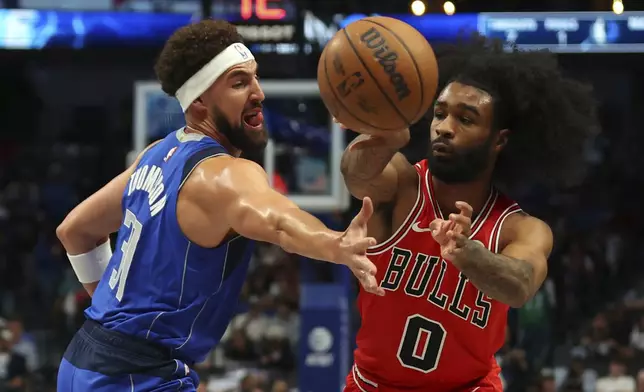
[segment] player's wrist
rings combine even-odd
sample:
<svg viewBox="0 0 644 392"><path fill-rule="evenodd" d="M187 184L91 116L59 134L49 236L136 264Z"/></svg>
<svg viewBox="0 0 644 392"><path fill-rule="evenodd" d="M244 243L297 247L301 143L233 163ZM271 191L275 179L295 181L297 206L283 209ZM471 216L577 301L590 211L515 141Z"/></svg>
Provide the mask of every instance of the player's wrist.
<svg viewBox="0 0 644 392"><path fill-rule="evenodd" d="M477 259L477 258L482 257L484 252L490 252L482 244L476 241L470 239L466 239L463 245L455 255L451 261L455 266L460 268L462 266Z"/></svg>
<svg viewBox="0 0 644 392"><path fill-rule="evenodd" d="M324 249L326 253L327 261L338 264L342 264L342 256L343 240L346 233L345 232L331 231L329 236L328 241L324 246Z"/></svg>
<svg viewBox="0 0 644 392"><path fill-rule="evenodd" d="M112 249L109 241L105 241L92 250L83 254L73 255L67 254L71 265L80 283L86 284L96 282L100 280L108 265L112 255Z"/></svg>

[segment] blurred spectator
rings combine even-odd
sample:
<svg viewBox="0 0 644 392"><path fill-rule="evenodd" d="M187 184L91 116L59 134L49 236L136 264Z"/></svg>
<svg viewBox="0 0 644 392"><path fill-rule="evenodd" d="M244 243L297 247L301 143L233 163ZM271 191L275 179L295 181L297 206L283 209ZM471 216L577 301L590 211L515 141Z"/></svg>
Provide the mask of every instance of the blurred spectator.
<svg viewBox="0 0 644 392"><path fill-rule="evenodd" d="M37 348L32 336L24 331L24 326L22 318L15 314L14 316L7 319L6 328L10 332L11 338L9 342L13 352L22 356L26 361L27 369L31 372L37 370L39 366Z"/></svg>
<svg viewBox="0 0 644 392"><path fill-rule="evenodd" d="M258 359L258 355L252 341L251 342L242 328L233 330L229 339L224 344L224 350L225 356L229 359L237 361L248 362Z"/></svg>
<svg viewBox="0 0 644 392"><path fill-rule="evenodd" d="M593 392L595 385L595 375L593 371L588 371L585 367L582 359L578 358L573 358L570 362L568 368L563 373L561 386L561 390L568 391Z"/></svg>
<svg viewBox="0 0 644 392"><path fill-rule="evenodd" d="M266 331L264 338L260 347L260 364L265 368L275 370L285 374L294 369L295 363L295 357L288 340L284 328L278 325L271 325Z"/></svg>
<svg viewBox="0 0 644 392"><path fill-rule="evenodd" d="M242 379L240 383L240 387L238 392L263 392L260 387L260 381L256 376L252 374L248 374Z"/></svg>
<svg viewBox="0 0 644 392"><path fill-rule="evenodd" d="M282 380L275 380L272 385L271 392L287 392L289 391L288 384L286 381Z"/></svg>
<svg viewBox="0 0 644 392"><path fill-rule="evenodd" d="M0 390L8 392L27 391L27 380L28 374L27 363L24 357L14 351L12 342L14 338L11 332L6 326L5 320L0 320Z"/></svg>
<svg viewBox="0 0 644 392"><path fill-rule="evenodd" d="M634 377L627 375L626 372L627 368L625 363L620 359L614 358L609 365L609 372L608 376L597 379L596 392L635 392L636 388L636 383Z"/></svg>
<svg viewBox="0 0 644 392"><path fill-rule="evenodd" d="M262 308L258 301L251 303L248 311L244 313L239 314L233 318L228 328L228 331L237 330L243 330L248 338L255 343L259 342L263 337L269 323L269 318L262 312ZM227 334L224 335L227 339Z"/></svg>
<svg viewBox="0 0 644 392"><path fill-rule="evenodd" d="M603 357L605 358L614 353L617 348L617 343L611 333L608 320L605 314L601 313L595 316L588 332L582 339L582 343L586 350L586 355L593 357Z"/></svg>
<svg viewBox="0 0 644 392"><path fill-rule="evenodd" d="M637 322L633 327L630 337L630 342L631 346L641 353L644 353L644 315L641 315L637 321Z"/></svg>
<svg viewBox="0 0 644 392"><path fill-rule="evenodd" d="M269 322L270 325L276 326L282 329L290 343L293 350L294 350L299 339L300 317L287 303L282 301L277 306L276 312Z"/></svg>

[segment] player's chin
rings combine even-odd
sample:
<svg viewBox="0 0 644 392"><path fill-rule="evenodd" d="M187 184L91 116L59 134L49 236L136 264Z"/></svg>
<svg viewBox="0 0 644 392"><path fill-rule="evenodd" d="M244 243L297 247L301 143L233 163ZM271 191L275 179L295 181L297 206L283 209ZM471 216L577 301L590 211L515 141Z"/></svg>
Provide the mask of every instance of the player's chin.
<svg viewBox="0 0 644 392"><path fill-rule="evenodd" d="M244 126L245 133L247 138L255 148L263 148L267 145L268 139L268 133L265 127L262 127L258 129L254 127L252 129Z"/></svg>

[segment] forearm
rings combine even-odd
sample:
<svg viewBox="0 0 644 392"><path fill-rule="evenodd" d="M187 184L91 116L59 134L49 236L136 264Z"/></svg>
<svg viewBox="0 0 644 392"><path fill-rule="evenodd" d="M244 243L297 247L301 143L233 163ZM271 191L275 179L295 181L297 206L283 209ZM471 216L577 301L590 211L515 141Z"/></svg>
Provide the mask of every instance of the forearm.
<svg viewBox="0 0 644 392"><path fill-rule="evenodd" d="M352 180L367 181L372 179L381 174L387 165L398 151L398 148L388 145L382 145L365 148L355 149L350 148L352 145L369 138L369 136L363 135L359 135L344 152L341 162L341 170L346 180Z"/></svg>
<svg viewBox="0 0 644 392"><path fill-rule="evenodd" d="M71 265L88 294L92 297L95 291L101 276L104 271L111 256L111 250L109 247L109 236L102 236L83 230L67 220L57 228L56 234L66 251L70 260ZM108 244L101 248L104 243ZM93 256L83 256L88 254Z"/></svg>
<svg viewBox="0 0 644 392"><path fill-rule="evenodd" d="M513 307L520 307L528 300L532 290L532 284L534 277L534 271L532 265L525 261L498 254L493 253L477 242L469 240L452 262L477 288L490 297Z"/></svg>
<svg viewBox="0 0 644 392"><path fill-rule="evenodd" d="M275 225L277 236L277 244L289 253L296 253L313 259L334 262L335 254L342 233L328 229L323 223L313 216L306 212L296 207L292 207L280 214Z"/></svg>
<svg viewBox="0 0 644 392"><path fill-rule="evenodd" d="M100 236L85 232L80 230L67 229L61 226L57 231L57 236L68 254L73 255L83 254L89 252L105 242L109 240L109 236Z"/></svg>

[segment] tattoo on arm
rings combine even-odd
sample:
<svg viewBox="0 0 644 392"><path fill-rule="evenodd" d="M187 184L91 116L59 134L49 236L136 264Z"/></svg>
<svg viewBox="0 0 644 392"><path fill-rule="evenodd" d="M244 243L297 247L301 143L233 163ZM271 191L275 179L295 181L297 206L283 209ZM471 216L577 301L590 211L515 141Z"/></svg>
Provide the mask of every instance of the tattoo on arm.
<svg viewBox="0 0 644 392"><path fill-rule="evenodd" d="M349 148L343 155L341 165L342 171L344 175L362 181L369 180L380 174L398 151L398 149L386 145L378 146L349 151ZM367 136L361 135L354 142L367 138Z"/></svg>
<svg viewBox="0 0 644 392"><path fill-rule="evenodd" d="M514 307L521 307L529 298L534 275L533 266L528 262L491 252L482 245L473 241L468 240L458 257L453 261L454 265L461 270L466 277L481 291L489 297Z"/></svg>

